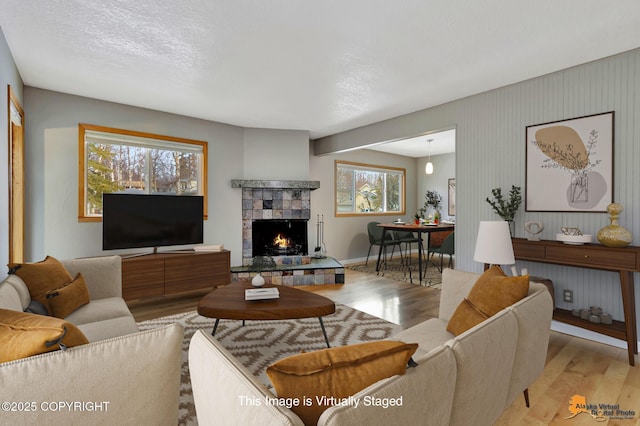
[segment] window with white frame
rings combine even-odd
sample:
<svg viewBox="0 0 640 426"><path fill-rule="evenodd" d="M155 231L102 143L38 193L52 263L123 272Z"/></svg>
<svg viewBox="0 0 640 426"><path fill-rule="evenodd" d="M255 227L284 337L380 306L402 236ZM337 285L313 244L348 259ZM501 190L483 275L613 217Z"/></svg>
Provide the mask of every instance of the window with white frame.
<svg viewBox="0 0 640 426"><path fill-rule="evenodd" d="M203 195L205 199L205 218L206 216L206 184L207 146L206 142L84 124L79 124L79 153L81 160L79 174L79 220L91 221L101 219L102 209L102 193L118 192L143 193L149 194L162 193L184 195Z"/></svg>
<svg viewBox="0 0 640 426"><path fill-rule="evenodd" d="M406 169L340 161L335 161L335 212L336 216L360 215L405 214L405 185Z"/></svg>

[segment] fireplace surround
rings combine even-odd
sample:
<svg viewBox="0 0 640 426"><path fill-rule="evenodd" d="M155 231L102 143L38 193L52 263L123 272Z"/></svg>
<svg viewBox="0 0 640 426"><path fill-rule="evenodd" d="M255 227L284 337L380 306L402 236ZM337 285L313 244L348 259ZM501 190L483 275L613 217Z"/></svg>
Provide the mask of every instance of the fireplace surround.
<svg viewBox="0 0 640 426"><path fill-rule="evenodd" d="M254 253L253 246L254 242L253 231L254 221L263 221L276 220L280 221L293 220L309 222L310 216L310 191L319 188L319 181L252 180L231 180L232 187L242 189L242 227L243 231L242 242L242 250L243 266L250 266ZM309 263L305 260L293 261L278 259L283 256L274 256L277 263ZM308 254L308 246L304 255L298 254L294 256L304 256Z"/></svg>
<svg viewBox="0 0 640 426"><path fill-rule="evenodd" d="M232 281L249 279L257 272L251 269L252 260L265 245L271 246L273 237L271 231L265 236L261 227L270 221L274 226L297 227L305 229L296 231L296 237L301 239L293 245L302 246L297 249L285 251L273 250L271 254L278 266L275 270L261 272L267 283L286 285L307 285L344 283L344 267L333 258L315 259L309 256L308 239L308 224L310 217L310 192L320 187L319 181L261 180L231 180L232 188L242 188L242 267L231 267Z"/></svg>

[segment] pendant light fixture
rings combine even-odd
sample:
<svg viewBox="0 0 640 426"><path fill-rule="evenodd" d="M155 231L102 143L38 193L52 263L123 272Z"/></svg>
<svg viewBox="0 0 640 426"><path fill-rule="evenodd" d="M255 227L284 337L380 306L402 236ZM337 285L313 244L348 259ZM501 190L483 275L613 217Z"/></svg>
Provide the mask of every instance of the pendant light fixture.
<svg viewBox="0 0 640 426"><path fill-rule="evenodd" d="M429 147L429 156L428 161L425 167L425 171L427 175L429 175L433 174L433 165L431 161L431 145L432 139L428 139Z"/></svg>

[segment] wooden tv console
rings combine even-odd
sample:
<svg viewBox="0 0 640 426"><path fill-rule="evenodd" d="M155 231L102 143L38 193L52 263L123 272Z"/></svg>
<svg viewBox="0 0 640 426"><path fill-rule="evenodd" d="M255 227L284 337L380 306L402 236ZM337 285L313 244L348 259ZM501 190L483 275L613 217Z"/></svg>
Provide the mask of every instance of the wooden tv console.
<svg viewBox="0 0 640 426"><path fill-rule="evenodd" d="M122 291L124 300L132 300L171 295L196 290L208 289L230 283L230 251L225 250L217 252L197 252L193 251L151 254L131 257L122 257Z"/></svg>

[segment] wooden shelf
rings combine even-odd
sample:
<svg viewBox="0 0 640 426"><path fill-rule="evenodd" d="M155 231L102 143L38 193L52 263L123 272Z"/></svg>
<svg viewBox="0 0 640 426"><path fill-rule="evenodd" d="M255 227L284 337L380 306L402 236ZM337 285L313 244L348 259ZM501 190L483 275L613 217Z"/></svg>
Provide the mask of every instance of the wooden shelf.
<svg viewBox="0 0 640 426"><path fill-rule="evenodd" d="M599 333L623 340L626 340L626 334L625 330L626 326L624 322L614 320L613 324L609 325L600 323L594 323L572 315L571 311L563 309L555 308L553 315L553 319L561 322L582 328Z"/></svg>

